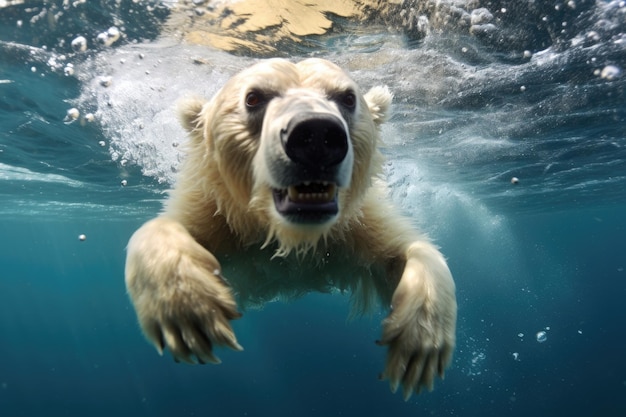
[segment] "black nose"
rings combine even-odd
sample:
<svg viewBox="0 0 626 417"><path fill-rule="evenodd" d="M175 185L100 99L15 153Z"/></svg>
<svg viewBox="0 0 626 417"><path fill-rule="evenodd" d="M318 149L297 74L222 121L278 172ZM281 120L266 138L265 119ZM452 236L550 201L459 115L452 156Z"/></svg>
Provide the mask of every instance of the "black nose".
<svg viewBox="0 0 626 417"><path fill-rule="evenodd" d="M348 153L348 137L344 125L339 118L331 114L319 113L300 113L290 120L286 129L281 132L283 146L288 157L294 162L314 167L329 167L334 166L342 162Z"/></svg>

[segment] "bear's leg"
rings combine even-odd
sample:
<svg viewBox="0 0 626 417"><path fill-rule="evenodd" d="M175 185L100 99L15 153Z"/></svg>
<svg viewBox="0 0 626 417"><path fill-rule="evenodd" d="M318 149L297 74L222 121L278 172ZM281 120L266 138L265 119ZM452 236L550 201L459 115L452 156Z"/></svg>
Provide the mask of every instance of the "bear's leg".
<svg viewBox="0 0 626 417"><path fill-rule="evenodd" d="M455 287L451 274L441 253L430 242L418 240L410 244L404 255L406 262L404 270L392 298L390 315L383 321L383 334L379 344L388 346L388 353L384 377L389 379L393 392L402 384L405 399L409 398L413 392L419 393L424 386L431 390L436 376L443 377L444 370L450 362L455 344L455 332L457 307L455 295Z"/></svg>
<svg viewBox="0 0 626 417"><path fill-rule="evenodd" d="M213 345L225 345L237 350L241 350L229 322L240 316L230 289L221 277L220 265L216 258L196 241L181 224L172 219L162 216L148 222L135 232L128 243L125 275L127 289L136 311L140 325L147 339L156 347L160 354L166 346L177 361L220 363L213 353Z"/></svg>

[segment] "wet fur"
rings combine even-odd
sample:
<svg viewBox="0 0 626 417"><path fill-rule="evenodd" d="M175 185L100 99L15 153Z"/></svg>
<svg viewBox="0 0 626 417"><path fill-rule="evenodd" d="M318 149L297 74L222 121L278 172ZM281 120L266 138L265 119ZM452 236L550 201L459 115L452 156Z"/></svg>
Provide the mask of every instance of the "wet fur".
<svg viewBox="0 0 626 417"><path fill-rule="evenodd" d="M381 178L382 160L379 129L389 112L391 93L384 87L376 87L363 95L347 74L326 60L310 59L294 64L285 60L275 59L262 62L233 77L209 103L197 98L180 103L180 119L190 136L186 159L163 213L140 228L129 241L126 269L126 284L145 335L161 353L166 346L178 360L189 362L219 362L213 353L213 345L224 345L241 350L229 322L240 316L236 306L259 305L270 300L298 297L310 291L331 291L337 289L351 292L356 311L365 311L378 300L393 308L384 322L380 344L388 347L387 364L383 377L388 378L394 391L401 385L406 398L425 387L431 389L436 375L441 376L450 362L455 343L456 305L454 283L443 256L389 201ZM263 89L288 98L290 89L304 89L324 101L336 91L355 90L358 100L355 114L347 120L354 157L350 186L339 191L339 215L331 224L305 226L290 224L272 209L272 199L265 170L259 168L258 155L262 146L272 146L272 138L263 137L263 125L285 115L273 114L269 104L261 120L252 120L244 105L245 93L251 88ZM218 259L228 260L224 271ZM328 103L329 111L335 111L334 103Z"/></svg>

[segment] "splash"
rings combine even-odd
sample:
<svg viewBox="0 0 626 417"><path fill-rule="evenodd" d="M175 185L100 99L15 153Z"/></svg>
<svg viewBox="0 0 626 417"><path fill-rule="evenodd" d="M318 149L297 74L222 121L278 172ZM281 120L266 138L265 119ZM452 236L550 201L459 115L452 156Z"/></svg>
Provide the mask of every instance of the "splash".
<svg viewBox="0 0 626 417"><path fill-rule="evenodd" d="M197 46L187 46L156 44L140 44L121 47L99 55L93 60L85 63L79 67L79 76L86 85L78 101L84 108L95 107L94 117L100 124L109 141L106 145L113 161L121 167L139 166L144 175L154 178L160 183L173 185L179 167L187 137L177 118L176 101L186 96L197 96L209 99L228 78L246 64L236 61L233 57Z"/></svg>

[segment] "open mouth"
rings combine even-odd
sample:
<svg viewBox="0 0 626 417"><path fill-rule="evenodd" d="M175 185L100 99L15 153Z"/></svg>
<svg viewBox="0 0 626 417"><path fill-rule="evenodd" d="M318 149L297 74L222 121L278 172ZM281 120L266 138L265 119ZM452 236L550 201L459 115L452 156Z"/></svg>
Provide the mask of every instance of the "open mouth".
<svg viewBox="0 0 626 417"><path fill-rule="evenodd" d="M294 222L301 223L319 223L324 222L338 213L337 192L337 184L325 182L306 182L283 189L274 189L273 194L275 206L279 213Z"/></svg>

